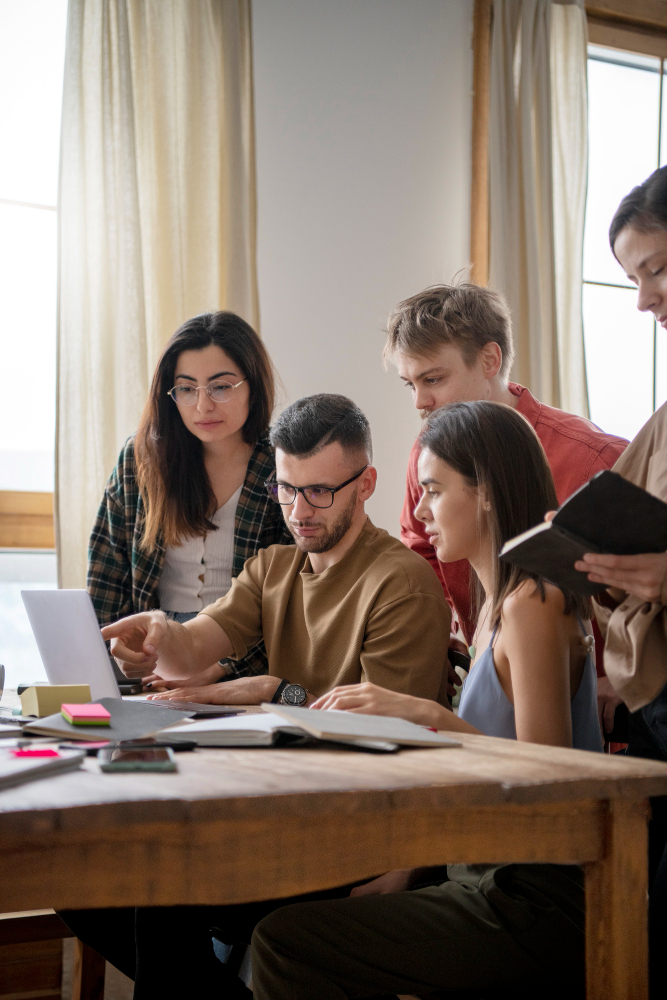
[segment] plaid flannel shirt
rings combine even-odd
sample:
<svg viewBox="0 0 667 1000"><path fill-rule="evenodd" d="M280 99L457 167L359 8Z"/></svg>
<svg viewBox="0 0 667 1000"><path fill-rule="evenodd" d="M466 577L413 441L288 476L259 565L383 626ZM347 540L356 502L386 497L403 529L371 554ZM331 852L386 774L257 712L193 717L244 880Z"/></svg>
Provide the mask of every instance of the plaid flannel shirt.
<svg viewBox="0 0 667 1000"><path fill-rule="evenodd" d="M101 626L131 614L159 607L158 585L165 559L164 541L159 536L155 548L148 553L140 549L144 523L144 506L137 483L133 436L122 447L117 465L108 480L89 542L87 586ZM274 470L274 455L267 436L258 441L249 461L245 480L236 511L232 576L237 577L245 562L260 549L273 544L294 544L285 524L281 508L269 498L263 485ZM268 666L264 645L261 641L243 659L223 661L233 677L266 673Z"/></svg>

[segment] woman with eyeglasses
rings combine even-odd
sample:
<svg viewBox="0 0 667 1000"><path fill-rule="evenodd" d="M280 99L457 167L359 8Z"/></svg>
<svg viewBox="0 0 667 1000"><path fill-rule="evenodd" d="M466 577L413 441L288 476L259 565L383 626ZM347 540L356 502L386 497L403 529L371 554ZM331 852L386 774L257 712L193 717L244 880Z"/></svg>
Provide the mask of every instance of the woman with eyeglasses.
<svg viewBox="0 0 667 1000"><path fill-rule="evenodd" d="M279 507L268 498L264 483L274 470L274 456L267 437L274 401L273 365L259 337L245 321L229 311L199 315L185 322L169 341L159 361L137 433L125 443L105 489L89 545L88 588L101 626L133 613L159 607L181 622L189 619L226 592L247 558L273 543L292 543ZM215 664L188 682L199 686L217 681L232 671L236 675L260 673L266 669L266 658L262 642L238 662ZM149 677L145 685L155 691L180 685Z"/></svg>

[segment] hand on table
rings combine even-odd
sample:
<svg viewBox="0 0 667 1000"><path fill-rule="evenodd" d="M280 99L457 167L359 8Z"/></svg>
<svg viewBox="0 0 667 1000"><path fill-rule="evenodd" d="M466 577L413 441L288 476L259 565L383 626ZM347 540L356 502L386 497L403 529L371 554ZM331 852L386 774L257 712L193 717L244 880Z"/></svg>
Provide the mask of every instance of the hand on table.
<svg viewBox="0 0 667 1000"><path fill-rule="evenodd" d="M280 682L279 678L266 675L251 677L244 677L200 687L185 686L148 696L148 700L168 700L187 701L205 704L234 705L252 705L270 701Z"/></svg>
<svg viewBox="0 0 667 1000"><path fill-rule="evenodd" d="M647 602L654 603L660 602L663 583L667 574L667 553L654 553L624 556L596 553L586 553L580 561L575 562L575 569L587 573L590 581L604 584L609 588L619 590Z"/></svg>
<svg viewBox="0 0 667 1000"><path fill-rule="evenodd" d="M141 678L154 674L158 658L158 649L167 632L167 619L162 611L149 611L139 613L120 620L101 629L102 638L110 642L110 650L123 673L130 679Z"/></svg>
<svg viewBox="0 0 667 1000"><path fill-rule="evenodd" d="M219 682L224 673L224 669L218 661L202 671L190 677L177 680L166 680L156 673L143 677L143 687L153 693L189 687L201 687Z"/></svg>
<svg viewBox="0 0 667 1000"><path fill-rule="evenodd" d="M414 880L416 869L403 869L388 872L368 882L353 888L350 893L351 897L394 893L404 891L409 888Z"/></svg>
<svg viewBox="0 0 667 1000"><path fill-rule="evenodd" d="M598 713L601 729L604 735L611 732L613 728L615 711L618 706L623 703L622 698L616 693L609 680L606 676L599 676L597 679L597 699Z"/></svg>

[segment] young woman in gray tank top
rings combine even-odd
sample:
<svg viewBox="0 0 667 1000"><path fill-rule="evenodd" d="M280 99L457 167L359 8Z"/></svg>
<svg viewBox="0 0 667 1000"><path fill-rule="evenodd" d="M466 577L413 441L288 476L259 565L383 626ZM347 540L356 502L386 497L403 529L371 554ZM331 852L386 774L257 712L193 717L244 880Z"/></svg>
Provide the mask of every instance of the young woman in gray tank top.
<svg viewBox="0 0 667 1000"><path fill-rule="evenodd" d="M438 703L391 692L370 684L337 689L314 704L318 707L397 716L442 730L498 736L551 745L601 751L603 746L597 711L595 670L588 598L561 590L543 579L500 561L498 555L504 541L534 526L557 505L552 478L543 449L528 422L513 409L498 403L478 401L454 404L434 412L422 432L419 476L423 494L416 510L441 561L450 562L466 559L471 563L477 593L478 623L471 649L471 671L463 689L458 716Z"/></svg>

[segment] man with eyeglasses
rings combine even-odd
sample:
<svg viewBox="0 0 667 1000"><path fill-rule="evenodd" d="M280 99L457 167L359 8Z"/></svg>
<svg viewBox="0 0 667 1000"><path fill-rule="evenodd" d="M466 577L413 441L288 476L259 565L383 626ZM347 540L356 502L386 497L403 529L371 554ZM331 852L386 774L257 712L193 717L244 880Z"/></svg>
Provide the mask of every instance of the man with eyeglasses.
<svg viewBox="0 0 667 1000"><path fill-rule="evenodd" d="M272 545L248 560L227 594L184 625L168 620L161 611L142 612L101 629L124 673L131 679L158 671L165 679L189 677L217 659L242 657L247 649L263 637L269 661L269 675L239 678L200 688L180 688L154 697L221 704L255 704L272 701L304 706L335 686L368 681L402 693L434 699L441 695L451 616L437 576L425 560L369 521L363 506L376 488L369 423L356 405L342 395L320 394L299 400L283 412L270 433L276 456L276 474L265 484L269 494L280 506L295 545Z"/></svg>

